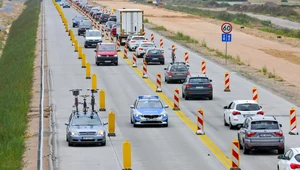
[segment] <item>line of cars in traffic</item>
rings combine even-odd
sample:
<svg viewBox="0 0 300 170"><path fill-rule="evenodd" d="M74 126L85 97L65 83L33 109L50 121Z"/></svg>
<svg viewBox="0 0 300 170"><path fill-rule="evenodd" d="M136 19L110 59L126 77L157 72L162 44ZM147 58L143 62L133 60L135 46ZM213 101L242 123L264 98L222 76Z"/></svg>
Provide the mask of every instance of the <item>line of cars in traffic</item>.
<svg viewBox="0 0 300 170"><path fill-rule="evenodd" d="M260 149L274 149L278 150L278 153L283 155L278 156L279 161L277 165L277 170L284 170L300 168L300 148L292 148L285 152L284 136L281 129L282 125L272 116L266 116L260 105L255 100L234 100L224 107L224 126L229 126L230 129L238 128L237 137L244 154L249 154L251 150ZM172 81L179 81L183 82L182 89L182 97L187 100L192 97L194 94L207 97L211 100L213 99L212 80L207 77L207 75L190 75L188 66L182 62L170 63L166 69L165 67L165 82L169 83ZM130 121L134 127L144 124L158 124L168 127L168 112L164 109L169 107L168 106L164 106L158 96L147 96L138 96L133 105L130 106ZM126 43L130 51L136 51L139 57L143 56L143 60L150 63L152 61L146 59L147 54L151 55L151 53L164 57L162 49L156 48L154 43L147 40L144 36L134 35L128 37ZM95 53L103 51L98 45L105 43L99 43L96 47ZM151 44L147 48L143 48L145 44ZM112 45L116 44L110 43ZM114 45L114 50L116 49Z"/></svg>

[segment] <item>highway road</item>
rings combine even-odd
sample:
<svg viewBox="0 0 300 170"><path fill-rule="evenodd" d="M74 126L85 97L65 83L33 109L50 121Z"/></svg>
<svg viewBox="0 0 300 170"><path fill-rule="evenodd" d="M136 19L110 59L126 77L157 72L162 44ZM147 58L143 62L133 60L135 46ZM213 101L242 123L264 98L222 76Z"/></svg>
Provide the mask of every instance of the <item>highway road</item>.
<svg viewBox="0 0 300 170"><path fill-rule="evenodd" d="M168 128L151 127L147 128L133 128L129 120L129 107L134 101L138 95L145 94L155 94L124 60L120 59L119 66L108 66L98 67L93 63L94 49L85 49L84 51L87 56L87 60L91 62L91 71L97 75L98 88L106 90L107 101L106 112L99 113L103 119L107 121L107 115L110 110L115 111L117 122L116 137L110 137L105 147L68 147L65 137L65 127L64 123L67 121L72 109L73 97L69 90L75 88L91 88L91 80L85 80L85 69L81 68L81 61L77 59L77 53L75 53L68 36L63 26L60 18L56 10L51 1L47 1L45 6L46 18L47 52L48 62L51 72L52 96L55 115L55 125L57 129L57 157L58 165L57 169L71 169L76 170L89 169L122 170L122 144L127 138L132 146L132 168L137 170L170 169L197 169L201 168L208 169L226 169L200 141L194 133L169 109L170 120L170 124ZM78 14L74 9L64 9L65 16L69 21L71 26L71 19ZM83 37L77 37L81 45L83 45Z"/></svg>
<svg viewBox="0 0 300 170"><path fill-rule="evenodd" d="M85 72L81 67L81 61L77 57L62 24L59 15L50 1L46 6L48 49L48 59L52 74L53 94L53 102L55 106L56 123L58 130L58 159L60 169L72 168L77 169L101 167L108 169L121 169L120 163L122 158L121 145L127 138L132 145L133 169L200 169L198 168L220 170L222 166L228 168L228 159L223 159L221 154L214 156L216 148L211 148L215 145L207 144L207 136L227 157L231 158L231 143L236 136L236 130L231 130L223 125L223 106L228 105L232 100L241 99L251 99L251 90L255 85L259 90L259 101L267 115L274 115L283 125L284 134L286 138L286 148L296 147L300 140L298 136L289 136L289 109L294 105L250 81L236 74L231 72L231 92L224 92L224 74L227 69L210 61L206 60L207 68L207 75L213 80L214 92L214 100L192 100L186 101L181 98L180 113L169 110L170 117L170 126L166 128L133 128L129 121L129 105L132 104L137 95L146 94L155 94L153 90L153 83L158 72L163 73L165 66L157 65L148 65L148 72L149 80L142 80L137 69L132 69L127 60L123 60L120 53L119 66L95 66L94 61L94 49L83 49L92 65L92 73L96 73L98 77L98 88L106 89L107 101L107 110L113 110L117 117L117 137L111 139L106 147L68 147L65 141L65 129L64 125L70 113L73 97L68 90L72 88L90 88L91 80L85 80ZM245 170L262 169L270 170L276 168L277 158L277 152L254 152L250 155L245 156L241 153L241 169ZM192 121L196 120L195 113L199 108L203 108L205 115L205 127L206 137L197 137L193 132ZM170 63L169 49L173 43L178 48L176 53L178 61L183 61L183 54L188 49L164 38L166 63ZM162 87L164 93L160 95L168 105L173 100L173 92L175 88L181 89L181 84L167 84L163 82ZM196 74L200 73L200 64L204 57L189 51L190 57L190 72ZM78 14L73 8L63 10L71 26L71 19ZM154 32L157 46L161 36ZM142 69L142 59L138 59L138 69ZM78 37L79 42L83 47L83 37ZM152 32L146 28L148 39ZM107 112L101 114L105 120L107 116ZM130 60L133 54L129 53ZM222 159L216 162L216 158ZM77 33L75 28L73 33Z"/></svg>

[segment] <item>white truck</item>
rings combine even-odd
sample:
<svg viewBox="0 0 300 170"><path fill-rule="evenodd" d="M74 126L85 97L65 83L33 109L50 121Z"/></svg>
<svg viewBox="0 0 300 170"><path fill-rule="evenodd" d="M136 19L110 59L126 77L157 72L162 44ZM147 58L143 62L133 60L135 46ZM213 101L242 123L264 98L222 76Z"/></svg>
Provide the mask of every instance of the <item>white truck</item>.
<svg viewBox="0 0 300 170"><path fill-rule="evenodd" d="M143 22L144 18L144 14L143 10L137 9L128 9L122 8L124 9L117 9L115 10L116 20L116 35L120 40L121 45L124 45L126 42L128 36L131 35L143 35L144 30L144 26Z"/></svg>

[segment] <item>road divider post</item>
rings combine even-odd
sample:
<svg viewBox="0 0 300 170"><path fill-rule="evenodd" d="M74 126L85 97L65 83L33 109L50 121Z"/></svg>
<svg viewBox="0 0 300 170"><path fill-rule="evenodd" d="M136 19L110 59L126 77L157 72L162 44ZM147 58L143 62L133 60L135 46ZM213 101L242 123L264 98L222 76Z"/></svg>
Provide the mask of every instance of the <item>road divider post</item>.
<svg viewBox="0 0 300 170"><path fill-rule="evenodd" d="M114 42L114 37L112 33L110 36L110 39L113 44Z"/></svg>
<svg viewBox="0 0 300 170"><path fill-rule="evenodd" d="M105 31L104 30L104 26L102 24L101 30L101 34L104 35Z"/></svg>
<svg viewBox="0 0 300 170"><path fill-rule="evenodd" d="M206 64L205 60L202 60L201 65L201 74L206 74Z"/></svg>
<svg viewBox="0 0 300 170"><path fill-rule="evenodd" d="M82 61L81 59L82 64L81 68L86 68L86 56L83 52L82 57Z"/></svg>
<svg viewBox="0 0 300 170"><path fill-rule="evenodd" d="M143 78L148 78L147 71L147 63L145 62L143 62Z"/></svg>
<svg viewBox="0 0 300 170"><path fill-rule="evenodd" d="M231 160L232 164L230 170L241 170L239 166L240 166L240 148L239 143L237 139L234 139L233 143L232 141L232 158Z"/></svg>
<svg viewBox="0 0 300 170"><path fill-rule="evenodd" d="M224 91L226 92L230 92L230 76L228 72L226 72L225 75L225 80L224 81L225 87Z"/></svg>
<svg viewBox="0 0 300 170"><path fill-rule="evenodd" d="M172 49L172 53L174 53L175 58L176 56L176 52L175 45L173 43L171 49Z"/></svg>
<svg viewBox="0 0 300 170"><path fill-rule="evenodd" d="M94 74L92 76L92 90L96 90L97 88L97 76L98 75Z"/></svg>
<svg viewBox="0 0 300 170"><path fill-rule="evenodd" d="M156 87L156 92L162 92L162 87L161 89L162 86L162 82L161 84L162 80L161 75L162 74L158 73L156 79L157 86Z"/></svg>
<svg viewBox="0 0 300 170"><path fill-rule="evenodd" d="M151 40L154 44L154 34L152 32L151 36Z"/></svg>
<svg viewBox="0 0 300 170"><path fill-rule="evenodd" d="M78 52L78 40L74 40L74 52Z"/></svg>
<svg viewBox="0 0 300 170"><path fill-rule="evenodd" d="M189 65L189 56L187 50L184 54L184 61L186 65Z"/></svg>
<svg viewBox="0 0 300 170"><path fill-rule="evenodd" d="M163 39L161 37L160 42L160 48L163 49L164 47Z"/></svg>
<svg viewBox="0 0 300 170"><path fill-rule="evenodd" d="M180 109L179 105L180 103L179 93L179 89L177 87L174 91L174 105L173 110L175 111L179 111Z"/></svg>
<svg viewBox="0 0 300 170"><path fill-rule="evenodd" d="M72 33L72 46L76 45L75 44L75 37L73 31Z"/></svg>
<svg viewBox="0 0 300 170"><path fill-rule="evenodd" d="M69 29L68 24L66 21L65 26L66 31L67 33Z"/></svg>
<svg viewBox="0 0 300 170"><path fill-rule="evenodd" d="M132 170L131 167L131 145L129 141L127 139L123 144L123 167L125 167L121 170Z"/></svg>
<svg viewBox="0 0 300 170"><path fill-rule="evenodd" d="M109 40L109 35L107 30L105 30L105 40Z"/></svg>
<svg viewBox="0 0 300 170"><path fill-rule="evenodd" d="M124 50L124 55L123 59L128 59L128 55L127 57L128 53L128 48L126 44L125 43Z"/></svg>
<svg viewBox="0 0 300 170"><path fill-rule="evenodd" d="M137 59L136 52L134 52L133 55L133 62L132 67L135 68L137 67Z"/></svg>
<svg viewBox="0 0 300 170"><path fill-rule="evenodd" d="M105 92L102 88L99 93L99 107L100 105L99 111L106 111L106 106L105 108L106 103L105 98Z"/></svg>
<svg viewBox="0 0 300 170"><path fill-rule="evenodd" d="M71 39L71 34L72 30L70 28L68 31L68 36L70 36L70 41Z"/></svg>
<svg viewBox="0 0 300 170"><path fill-rule="evenodd" d="M298 125L297 120L296 111L293 106L292 109L290 111L290 130L289 134L292 135L297 135L299 134L297 128L297 123Z"/></svg>
<svg viewBox="0 0 300 170"><path fill-rule="evenodd" d="M143 36L146 36L146 31L144 29L143 34Z"/></svg>
<svg viewBox="0 0 300 170"><path fill-rule="evenodd" d="M117 42L117 49L120 49L121 44L120 43L120 39L118 37Z"/></svg>
<svg viewBox="0 0 300 170"><path fill-rule="evenodd" d="M91 71L90 64L88 61L86 64L86 79L91 79L91 74L90 76L91 72L90 74Z"/></svg>
<svg viewBox="0 0 300 170"><path fill-rule="evenodd" d="M78 59L82 59L82 46L79 46L78 49Z"/></svg>
<svg viewBox="0 0 300 170"><path fill-rule="evenodd" d="M258 91L256 87L255 86L252 90L252 100L256 100L254 101L258 102Z"/></svg>
<svg viewBox="0 0 300 170"><path fill-rule="evenodd" d="M203 135L205 134L204 129L204 112L201 107L197 112L197 124L196 122L197 126L197 129L196 134L199 135Z"/></svg>
<svg viewBox="0 0 300 170"><path fill-rule="evenodd" d="M109 138L111 136L116 136L115 131L115 114L111 111L108 115L108 134Z"/></svg>

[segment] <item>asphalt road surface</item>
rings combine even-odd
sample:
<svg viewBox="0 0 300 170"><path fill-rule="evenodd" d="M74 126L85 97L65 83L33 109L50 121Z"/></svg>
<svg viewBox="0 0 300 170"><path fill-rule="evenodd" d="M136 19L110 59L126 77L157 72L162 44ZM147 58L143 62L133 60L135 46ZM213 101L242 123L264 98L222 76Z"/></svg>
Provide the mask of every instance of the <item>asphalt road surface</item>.
<svg viewBox="0 0 300 170"><path fill-rule="evenodd" d="M209 169L218 170L230 167L228 160L231 156L231 143L236 136L237 130L231 130L223 125L223 107L233 100L244 99L251 99L251 91L254 86L258 87L259 101L267 115L274 115L283 126L283 130L286 137L286 148L296 147L300 140L298 136L289 136L289 111L294 105L235 73L231 73L231 92L224 92L224 73L229 70L206 59L207 75L213 80L214 92L214 97L213 101L205 100L192 100L186 101L181 98L180 106L181 112L174 113L171 109L169 110L170 122L169 128L133 128L130 123L129 110L129 105L133 103L136 96L143 94L155 94L153 87L157 72L164 73L164 65L148 65L148 80L143 80L140 75L140 71L131 68L128 60L123 60L120 52L119 61L119 66L96 66L94 62L94 48L84 49L87 59L91 64L92 73L96 73L98 80L98 88L106 90L107 100L107 112L101 112L101 116L106 120L108 111L112 110L116 113L117 121L117 137L112 137L106 147L68 147L65 141L65 124L72 109L73 97L68 90L74 88L81 88L85 89L91 87L91 81L85 79L85 70L81 68L81 62L76 55L58 14L51 2L46 2L46 18L48 58L52 74L53 96L53 102L55 106L56 123L58 130L58 153L59 169L90 169L94 168L121 169L122 165L122 143L127 139L132 143L132 167L139 170L148 169ZM276 151L268 152L253 152L245 157L241 152L241 169L245 170L262 169L275 169L278 161ZM164 38L166 65L171 61L169 49L173 43L177 48L177 61L183 61L183 52L188 51L190 55L190 68L191 74L199 74L201 61L205 58L189 51L185 48L154 33L156 46L159 46L159 39ZM196 119L195 114L200 107L204 110L205 118L205 127L206 137L198 137L194 134L192 124ZM163 94L160 94L166 104L171 105L175 88L181 89L181 84L168 84L162 83ZM70 25L73 17L79 13L72 9L62 9ZM142 70L142 59L138 59L138 69ZM83 47L83 37L76 37ZM147 35L149 39L152 32L146 28ZM77 36L77 29L72 29ZM209 138L214 144L207 142ZM130 60L133 53L129 53ZM229 158L224 158L223 154Z"/></svg>

